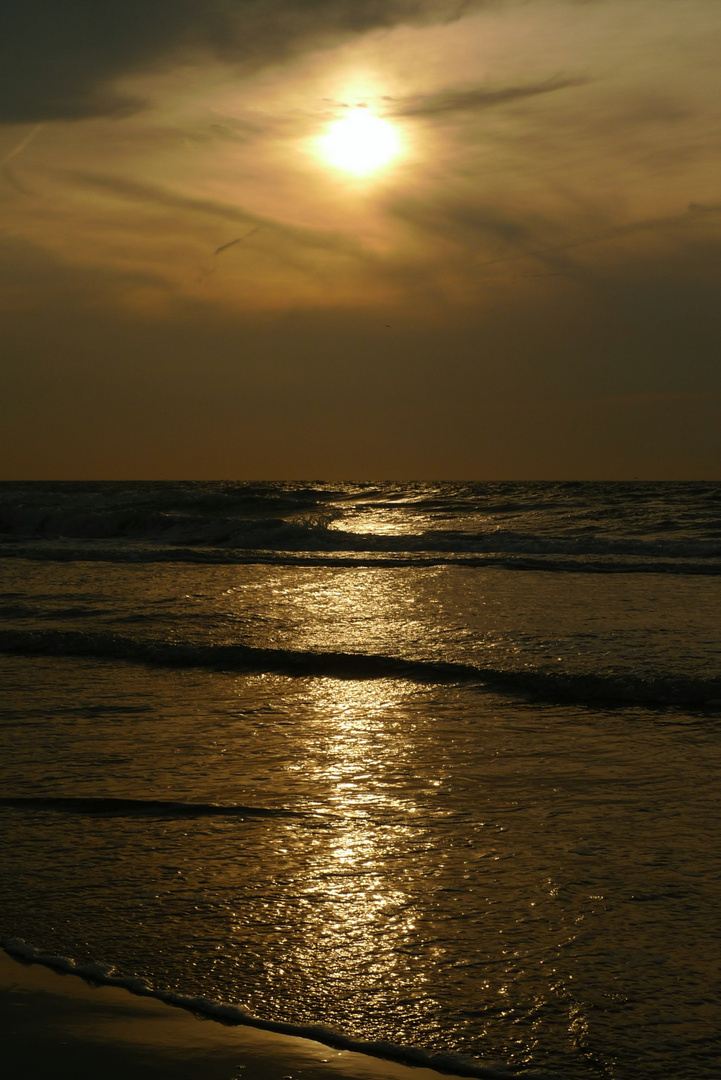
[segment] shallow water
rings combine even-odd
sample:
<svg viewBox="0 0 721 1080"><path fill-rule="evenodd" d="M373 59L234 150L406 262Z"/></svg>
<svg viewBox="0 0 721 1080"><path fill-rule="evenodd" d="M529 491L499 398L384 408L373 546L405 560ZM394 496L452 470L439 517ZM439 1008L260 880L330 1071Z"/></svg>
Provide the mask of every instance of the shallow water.
<svg viewBox="0 0 721 1080"><path fill-rule="evenodd" d="M234 1004L262 1019L324 1027L359 1040L379 1040L551 1077L716 1077L721 1065L721 998L718 988L720 856L715 841L721 749L718 540L719 485L642 485L643 498L629 485L526 485L496 485L302 487L169 485L5 485L7 537L0 566L3 789L0 816L7 854L0 892L0 937L23 939L36 950L110 966L162 989ZM279 537L306 535L306 549L238 547L238 534L272 511ZM553 570L508 563L507 527L493 545L498 515L510 516L527 558L543 539ZM170 515L177 533L181 513L204 522L204 544L158 540L158 515ZM233 500L235 540L208 538L220 509ZM418 552L444 532L448 561L417 565ZM391 541L395 565L373 565L374 544ZM569 537L589 550L564 571ZM460 565L478 550L500 559L489 564ZM616 550L599 573L598 549L612 540ZM82 503L84 536L68 537Z"/></svg>

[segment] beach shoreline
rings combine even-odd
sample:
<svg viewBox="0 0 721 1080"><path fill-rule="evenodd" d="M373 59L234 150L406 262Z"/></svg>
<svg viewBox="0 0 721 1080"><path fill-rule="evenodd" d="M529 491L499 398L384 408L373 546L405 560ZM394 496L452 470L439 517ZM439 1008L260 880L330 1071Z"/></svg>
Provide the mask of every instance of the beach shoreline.
<svg viewBox="0 0 721 1080"><path fill-rule="evenodd" d="M78 974L57 972L39 963L26 963L0 950L0 1029L6 1073L12 1080L102 1076L104 1080L151 1080L162 1076L178 1080L437 1080L448 1073L389 1061L353 1051L335 1049L311 1039L281 1034L242 1024L231 1026L205 1018L151 997L139 997L118 986L92 985Z"/></svg>

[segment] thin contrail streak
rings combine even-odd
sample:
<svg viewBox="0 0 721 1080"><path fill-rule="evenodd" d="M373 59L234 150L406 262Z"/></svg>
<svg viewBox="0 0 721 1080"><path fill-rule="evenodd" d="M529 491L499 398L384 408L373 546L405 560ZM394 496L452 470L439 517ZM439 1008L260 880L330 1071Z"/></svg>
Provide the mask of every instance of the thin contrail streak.
<svg viewBox="0 0 721 1080"><path fill-rule="evenodd" d="M217 255L222 252L248 238L258 232L263 226L257 226L244 235L220 246L214 251L214 255Z"/></svg>
<svg viewBox="0 0 721 1080"><path fill-rule="evenodd" d="M35 126L21 141L0 160L0 166L4 166L13 158L20 154L32 141L42 129L45 125L41 123Z"/></svg>

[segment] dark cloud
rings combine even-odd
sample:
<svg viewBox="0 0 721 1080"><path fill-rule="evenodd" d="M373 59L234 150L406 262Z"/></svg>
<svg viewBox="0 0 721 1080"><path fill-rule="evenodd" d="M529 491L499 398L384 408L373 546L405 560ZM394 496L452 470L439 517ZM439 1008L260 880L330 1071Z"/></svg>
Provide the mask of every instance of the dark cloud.
<svg viewBox="0 0 721 1080"><path fill-rule="evenodd" d="M114 89L115 81L124 76L209 52L227 60L255 66L352 34L418 20L447 21L483 4L485 0L463 5L459 0L4 0L0 8L0 123L27 122L104 115L122 115L135 110L143 103Z"/></svg>
<svg viewBox="0 0 721 1080"><path fill-rule="evenodd" d="M515 101L538 96L585 84L588 80L580 78L560 78L556 77L534 84L493 89L481 87L466 89L447 89L434 94L416 96L395 102L389 111L392 116L420 117L433 117L444 114L484 110Z"/></svg>

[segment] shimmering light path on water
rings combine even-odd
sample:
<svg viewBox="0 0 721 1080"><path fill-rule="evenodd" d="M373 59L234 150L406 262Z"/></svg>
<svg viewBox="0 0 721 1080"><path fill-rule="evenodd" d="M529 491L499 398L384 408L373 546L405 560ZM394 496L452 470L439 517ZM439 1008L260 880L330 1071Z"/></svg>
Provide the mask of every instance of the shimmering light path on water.
<svg viewBox="0 0 721 1080"><path fill-rule="evenodd" d="M22 938L39 950L111 966L165 989L237 1005L266 1020L324 1026L354 1038L399 1044L566 1078L711 1080L721 1067L721 1000L716 991L721 863L716 841L721 743L718 709L634 699L639 687L714 686L721 673L716 635L719 577L680 574L609 574L439 568L344 568L55 561L0 561L4 629L20 650L0 656L4 693L0 744L5 780L0 806L5 858L0 894L0 936ZM225 669L194 663L192 649L216 642L322 655L333 652L476 664L519 676L502 687L373 674L361 679ZM528 672L616 687L616 702L556 700L521 680ZM103 656L22 654L21 643L51 632L103 640ZM113 656L111 645L121 639L167 646L186 642L188 662L176 667Z"/></svg>

